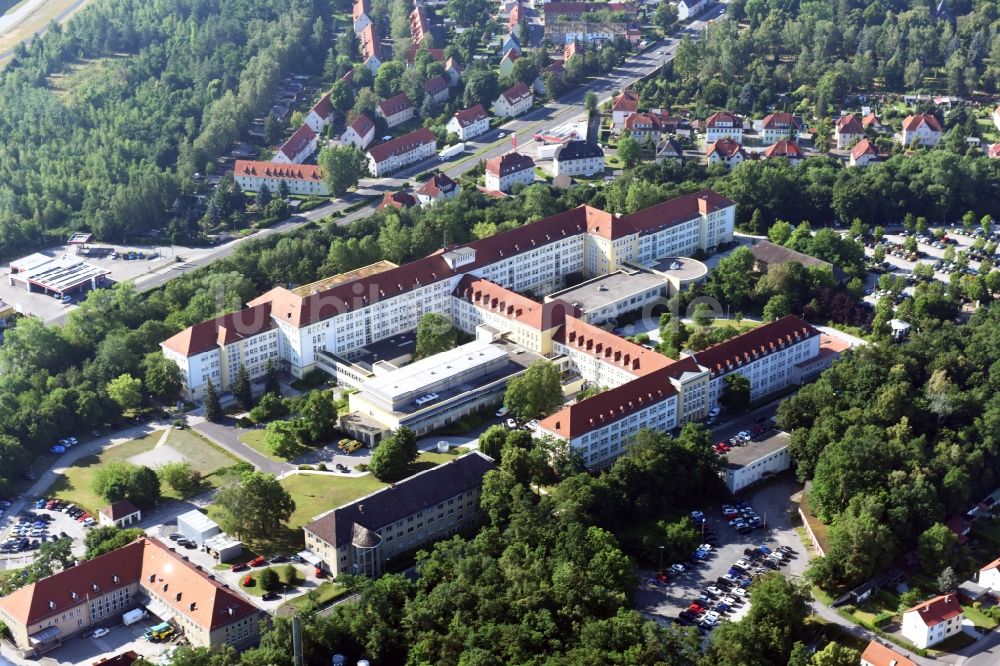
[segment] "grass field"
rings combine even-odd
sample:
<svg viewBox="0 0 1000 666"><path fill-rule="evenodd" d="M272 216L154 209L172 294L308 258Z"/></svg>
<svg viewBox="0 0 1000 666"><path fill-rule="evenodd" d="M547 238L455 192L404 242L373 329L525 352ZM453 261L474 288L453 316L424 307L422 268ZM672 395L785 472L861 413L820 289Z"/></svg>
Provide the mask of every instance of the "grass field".
<svg viewBox="0 0 1000 666"><path fill-rule="evenodd" d="M162 430L108 449L98 454L87 456L77 461L56 480L46 493L47 496L55 496L83 507L92 513L107 503L93 491L92 487L95 474L101 465L114 461L125 461L132 457L153 449L163 434ZM208 485L218 487L225 480L215 472L237 463L235 459L189 430L171 430L165 443L183 455L195 470L200 472ZM180 499L172 489L165 485L161 489L164 498Z"/></svg>
<svg viewBox="0 0 1000 666"><path fill-rule="evenodd" d="M240 441L249 446L259 453L277 462L288 462L312 449L300 445L291 457L287 458L276 455L267 447L264 441L265 432L264 428L247 432L240 436Z"/></svg>
<svg viewBox="0 0 1000 666"><path fill-rule="evenodd" d="M304 595L301 595L287 602L286 606L289 606L297 610L301 610L310 604L314 603L319 606L324 606L330 602L344 595L347 591L345 587L337 583L331 582L324 582L314 590Z"/></svg>
<svg viewBox="0 0 1000 666"><path fill-rule="evenodd" d="M289 589L295 588L301 581L301 576L293 566L289 564L281 564L273 566L257 569L247 572L243 572L239 581L241 589L248 594L254 596L262 596L266 591L260 586L260 575L268 568L270 568L277 572L279 580L281 584L275 591L281 592L283 588L282 586L287 585ZM249 587L243 586L242 582L247 574L250 576L253 584Z"/></svg>

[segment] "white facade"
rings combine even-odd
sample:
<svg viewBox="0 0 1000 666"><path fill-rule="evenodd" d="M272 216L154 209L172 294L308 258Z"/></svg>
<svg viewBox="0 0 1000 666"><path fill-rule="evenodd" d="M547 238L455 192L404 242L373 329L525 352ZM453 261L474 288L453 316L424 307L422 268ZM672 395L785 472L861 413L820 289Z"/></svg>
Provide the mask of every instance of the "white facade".
<svg viewBox="0 0 1000 666"><path fill-rule="evenodd" d="M743 140L743 128L741 119L730 114L720 117L715 113L706 121L705 132L705 141L706 145L710 145L721 139L729 137L741 143Z"/></svg>
<svg viewBox="0 0 1000 666"><path fill-rule="evenodd" d="M562 151L557 152L553 160L554 176L562 175L573 176L583 175L588 176L604 172L605 168L605 160L603 152L600 148L595 146L597 149L596 154L589 154L579 157L565 158Z"/></svg>
<svg viewBox="0 0 1000 666"><path fill-rule="evenodd" d="M201 353L190 356L184 356L165 346L161 347L165 357L175 362L181 370L185 378L185 398L199 400L204 397L208 382L211 381L218 392L228 391L238 371L240 363L244 364L252 380L261 379L266 373L269 361L277 364L279 360L278 330L272 329L226 345L220 345Z"/></svg>
<svg viewBox="0 0 1000 666"><path fill-rule="evenodd" d="M307 125L302 126L308 130L308 134L297 131L274 155L271 160L276 163L287 164L299 164L305 161L316 151L318 144L318 137ZM299 136L306 140L298 141Z"/></svg>
<svg viewBox="0 0 1000 666"><path fill-rule="evenodd" d="M380 104L377 109L377 114L385 119L388 127L391 128L403 123L414 117L415 110L413 106L409 105L394 111L384 111Z"/></svg>
<svg viewBox="0 0 1000 666"><path fill-rule="evenodd" d="M416 144L408 151L390 155L386 157L381 161L376 161L376 157L369 150L368 157L370 173L375 177L380 177L411 164L433 156L436 150L436 141L432 139L429 141Z"/></svg>
<svg viewBox="0 0 1000 666"><path fill-rule="evenodd" d="M751 354L754 358L726 372L713 376L710 386L710 402L713 406L717 405L724 387L725 377L736 372L750 380L751 392L751 400L756 400L764 396L799 382L799 374L795 368L799 364L817 357L820 352L820 335L814 335L798 342L787 344L767 353Z"/></svg>
<svg viewBox="0 0 1000 666"><path fill-rule="evenodd" d="M708 4L708 0L680 0L677 5L678 17L679 21L686 21L697 16L702 13Z"/></svg>
<svg viewBox="0 0 1000 666"><path fill-rule="evenodd" d="M679 397L675 395L655 403L628 416L591 431L569 441L571 448L579 452L587 468L598 468L610 463L624 452L625 445L642 429L647 428L663 432L678 427L677 408Z"/></svg>
<svg viewBox="0 0 1000 666"><path fill-rule="evenodd" d="M933 129L925 122L918 125L915 129L911 130L903 129L902 136L903 145L916 145L928 147L935 147L940 140L942 133Z"/></svg>
<svg viewBox="0 0 1000 666"><path fill-rule="evenodd" d="M275 169L271 176L267 171L258 168L256 173L234 173L234 179L243 191L259 192L265 184L270 192L275 193L279 191L282 183L286 185L290 194L304 195L329 196L329 187L323 178L298 178L279 175L279 169Z"/></svg>
<svg viewBox="0 0 1000 666"><path fill-rule="evenodd" d="M748 462L740 467L728 466L725 471L725 479L727 487L731 493L735 494L769 475L780 473L790 468L791 460L786 445L759 458Z"/></svg>
<svg viewBox="0 0 1000 666"><path fill-rule="evenodd" d="M362 134L359 134L354 124L347 126L341 137L341 143L352 145L361 150L365 150L374 138L375 128L373 123L369 124L365 123L367 131Z"/></svg>
<svg viewBox="0 0 1000 666"><path fill-rule="evenodd" d="M493 108L495 115L503 117L516 117L526 112L531 109L533 102L533 96L528 88L528 93L509 99L502 93L494 103Z"/></svg>
<svg viewBox="0 0 1000 666"><path fill-rule="evenodd" d="M709 152L707 156L707 162L709 166L720 163L725 165L727 169L731 169L743 162L745 159L745 152L741 149L729 154L719 150L714 150Z"/></svg>
<svg viewBox="0 0 1000 666"><path fill-rule="evenodd" d="M490 124L488 115L473 121L467 125L463 126L457 117L453 116L448 122L446 126L447 130L456 134L463 141L469 140L488 131Z"/></svg>
<svg viewBox="0 0 1000 666"><path fill-rule="evenodd" d="M535 178L533 166L528 166L527 168L501 175L487 171L485 174L485 189L505 192L509 192L515 184L521 183L527 185L533 183Z"/></svg>
<svg viewBox="0 0 1000 666"><path fill-rule="evenodd" d="M921 609L924 604L908 611L903 614L903 620L901 630L902 635L915 646L922 649L935 645L962 631L963 614L961 613L955 616L928 624Z"/></svg>
<svg viewBox="0 0 1000 666"><path fill-rule="evenodd" d="M1000 593L1000 562L995 561L980 571L978 582L980 586L992 590L997 593Z"/></svg>

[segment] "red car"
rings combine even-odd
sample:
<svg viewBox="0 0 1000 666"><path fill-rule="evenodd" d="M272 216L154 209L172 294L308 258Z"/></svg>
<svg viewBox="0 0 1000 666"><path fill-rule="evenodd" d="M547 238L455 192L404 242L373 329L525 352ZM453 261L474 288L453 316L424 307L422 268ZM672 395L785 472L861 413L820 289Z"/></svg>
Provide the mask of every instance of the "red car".
<svg viewBox="0 0 1000 666"><path fill-rule="evenodd" d="M85 512L76 518L78 522L82 522L91 516L88 512Z"/></svg>
<svg viewBox="0 0 1000 666"><path fill-rule="evenodd" d="M703 613L704 609L700 605L696 603L692 603L687 610L691 612L699 615Z"/></svg>
<svg viewBox="0 0 1000 666"><path fill-rule="evenodd" d="M248 562L248 565L252 567L258 567L266 565L268 563L265 557L259 556Z"/></svg>
<svg viewBox="0 0 1000 666"><path fill-rule="evenodd" d="M243 578L242 585L245 587L249 587L253 585L253 580L251 575L248 575Z"/></svg>
<svg viewBox="0 0 1000 666"><path fill-rule="evenodd" d="M319 567L315 567L314 569L314 573L317 578L324 578L326 575L325 571Z"/></svg>
<svg viewBox="0 0 1000 666"><path fill-rule="evenodd" d="M231 572L239 572L248 570L250 567L246 564L242 563L238 563L231 566Z"/></svg>

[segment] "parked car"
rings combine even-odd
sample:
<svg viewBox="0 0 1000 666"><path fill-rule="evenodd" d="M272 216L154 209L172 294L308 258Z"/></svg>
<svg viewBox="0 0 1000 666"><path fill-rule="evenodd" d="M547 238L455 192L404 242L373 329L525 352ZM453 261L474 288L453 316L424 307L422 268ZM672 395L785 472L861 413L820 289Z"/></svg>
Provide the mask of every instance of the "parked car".
<svg viewBox="0 0 1000 666"><path fill-rule="evenodd" d="M253 580L252 575L246 575L243 579L241 584L245 587L249 587L253 585L254 581Z"/></svg>
<svg viewBox="0 0 1000 666"><path fill-rule="evenodd" d="M249 566L253 567L257 567L264 566L268 563L266 558L263 556L259 556L248 562Z"/></svg>
<svg viewBox="0 0 1000 666"><path fill-rule="evenodd" d="M686 569L683 564L678 563L674 563L676 564L671 565L670 569L675 573L679 574L684 573Z"/></svg>
<svg viewBox="0 0 1000 666"><path fill-rule="evenodd" d="M109 634L110 630L106 628L102 627L95 630L92 635L92 638L96 638L95 639L103 637Z"/></svg>
<svg viewBox="0 0 1000 666"><path fill-rule="evenodd" d="M231 570L233 572L240 572L245 571L250 569L249 565L245 563L237 563L232 565Z"/></svg>
<svg viewBox="0 0 1000 666"><path fill-rule="evenodd" d="M279 593L272 591L266 593L261 597L265 601L271 601L279 599L281 596Z"/></svg>

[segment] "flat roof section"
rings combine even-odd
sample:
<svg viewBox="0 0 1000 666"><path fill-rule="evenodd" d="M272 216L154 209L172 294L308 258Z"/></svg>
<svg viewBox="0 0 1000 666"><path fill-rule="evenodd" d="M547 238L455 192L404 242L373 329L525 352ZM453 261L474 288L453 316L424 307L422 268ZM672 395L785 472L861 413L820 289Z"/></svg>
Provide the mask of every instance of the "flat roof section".
<svg viewBox="0 0 1000 666"><path fill-rule="evenodd" d="M404 395L418 392L424 387L432 385L451 377L463 375L485 364L494 362L506 356L506 351L488 342L475 341L415 362L389 373L369 379L364 386L363 391L379 395L391 402Z"/></svg>
<svg viewBox="0 0 1000 666"><path fill-rule="evenodd" d="M699 279L707 275L708 269L704 263L688 257L663 257L655 260L646 266L652 271L665 276L675 278L683 282Z"/></svg>
<svg viewBox="0 0 1000 666"><path fill-rule="evenodd" d="M13 279L23 281L49 291L63 293L85 285L98 278L109 275L111 271L66 255L59 258L53 258L37 253L11 263Z"/></svg>
<svg viewBox="0 0 1000 666"><path fill-rule="evenodd" d="M565 290L549 295L546 300L558 299L578 307L585 313L594 311L658 287L664 287L668 284L661 276L643 271L619 271L609 275L597 277Z"/></svg>
<svg viewBox="0 0 1000 666"><path fill-rule="evenodd" d="M732 448L726 455L727 462L726 468L732 470L738 470L763 458L789 445L790 437L788 433L780 431L765 440L750 443L741 447Z"/></svg>
<svg viewBox="0 0 1000 666"><path fill-rule="evenodd" d="M401 334L367 345L357 352L351 354L348 358L355 365L362 368L368 372L374 372L376 363L381 364L388 364L398 368L411 358L415 351L416 343L416 334L411 332Z"/></svg>

